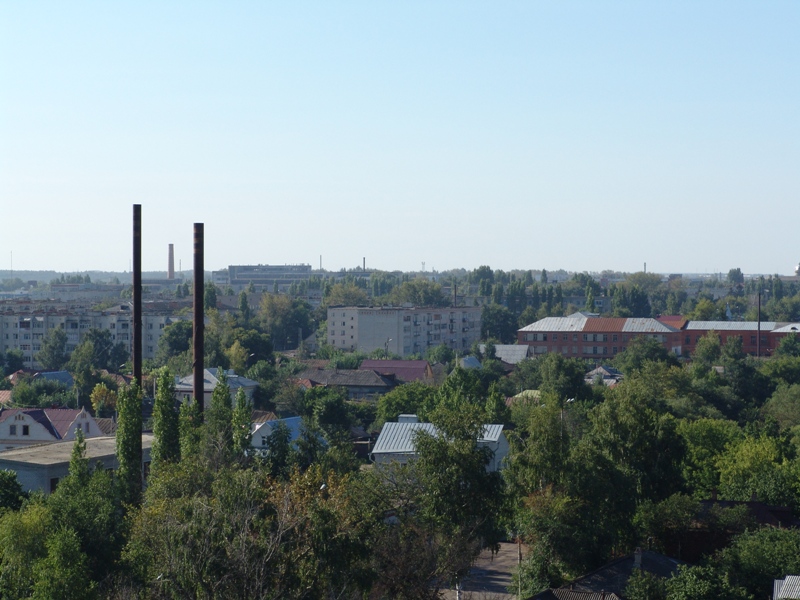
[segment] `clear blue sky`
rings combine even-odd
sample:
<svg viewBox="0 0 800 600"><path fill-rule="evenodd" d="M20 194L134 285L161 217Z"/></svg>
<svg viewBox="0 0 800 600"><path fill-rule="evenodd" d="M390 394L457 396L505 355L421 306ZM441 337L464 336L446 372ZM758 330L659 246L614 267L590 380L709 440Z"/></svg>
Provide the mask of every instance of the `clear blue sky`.
<svg viewBox="0 0 800 600"><path fill-rule="evenodd" d="M191 265L192 223L205 222L207 268L253 263L309 263L331 269L361 265L384 269L477 267L633 271L702 272L741 267L745 273L791 273L800 255L800 1L779 2L408 2L5 2L0 5L0 269L8 269L12 250L15 269L126 270L129 264L132 203L143 204L145 270L165 270L168 242L186 269Z"/></svg>

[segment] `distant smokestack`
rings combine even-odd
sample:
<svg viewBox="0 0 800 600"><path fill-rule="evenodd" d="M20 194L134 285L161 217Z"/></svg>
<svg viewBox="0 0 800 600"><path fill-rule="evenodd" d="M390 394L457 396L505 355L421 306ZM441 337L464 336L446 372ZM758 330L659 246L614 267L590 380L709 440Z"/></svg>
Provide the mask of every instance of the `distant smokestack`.
<svg viewBox="0 0 800 600"><path fill-rule="evenodd" d="M168 280L172 280L175 278L174 263L174 245L169 243L168 250L168 271L167 276Z"/></svg>
<svg viewBox="0 0 800 600"><path fill-rule="evenodd" d="M141 253L141 204L133 204L133 253L132 270L133 321L132 358L134 379L141 390L142 384L142 276Z"/></svg>
<svg viewBox="0 0 800 600"><path fill-rule="evenodd" d="M362 270L365 271L366 271L366 259L367 258L363 257L363 265Z"/></svg>
<svg viewBox="0 0 800 600"><path fill-rule="evenodd" d="M204 223L194 223L194 270L193 343L193 394L201 414L204 408L204 291Z"/></svg>

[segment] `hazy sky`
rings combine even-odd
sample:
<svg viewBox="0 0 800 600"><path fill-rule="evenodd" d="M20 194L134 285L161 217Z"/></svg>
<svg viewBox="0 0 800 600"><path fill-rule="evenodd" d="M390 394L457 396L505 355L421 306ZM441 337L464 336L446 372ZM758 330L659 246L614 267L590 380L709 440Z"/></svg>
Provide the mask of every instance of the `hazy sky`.
<svg viewBox="0 0 800 600"><path fill-rule="evenodd" d="M206 268L255 263L306 263L331 269L361 265L383 269L474 267L633 271L704 272L740 267L747 273L791 273L800 256L800 2L642 2L466 2L372 2L13 2L0 3L0 269L14 269L126 270L130 262L132 203L143 204L143 265L146 270L165 270L169 242L186 269L191 265L193 222L206 223Z"/></svg>

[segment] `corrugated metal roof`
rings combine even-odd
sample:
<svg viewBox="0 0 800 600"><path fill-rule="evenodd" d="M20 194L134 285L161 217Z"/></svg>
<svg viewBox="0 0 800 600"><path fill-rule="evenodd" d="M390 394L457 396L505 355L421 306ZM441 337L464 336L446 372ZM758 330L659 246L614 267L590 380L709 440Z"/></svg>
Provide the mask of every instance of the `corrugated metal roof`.
<svg viewBox="0 0 800 600"><path fill-rule="evenodd" d="M708 331L712 330L717 331L758 331L758 322L752 321L689 321L684 329L687 331ZM766 332L771 331L776 328L777 323L769 321L761 321L761 332Z"/></svg>
<svg viewBox="0 0 800 600"><path fill-rule="evenodd" d="M518 330L522 332L533 332L542 331L549 332L553 331L576 332L582 331L585 323L588 319L584 316L578 316L574 317L547 317L526 326Z"/></svg>
<svg viewBox="0 0 800 600"><path fill-rule="evenodd" d="M619 332L623 331L627 319L623 318L603 317L593 318L587 319L583 331L586 332Z"/></svg>
<svg viewBox="0 0 800 600"><path fill-rule="evenodd" d="M383 427L376 442L373 453L405 453L409 454L414 453L414 436L416 432L421 430L432 435L436 435L436 430L433 424L429 423L402 423L386 422Z"/></svg>
<svg viewBox="0 0 800 600"><path fill-rule="evenodd" d="M417 431L424 431L431 435L437 435L437 431L434 425L430 423L412 423L406 422L402 423L386 422L382 428L372 453L405 454L411 454L415 453L414 439ZM503 431L503 424L486 424L482 436L477 442L498 442Z"/></svg>
<svg viewBox="0 0 800 600"><path fill-rule="evenodd" d="M628 318L623 329L623 332L654 333L669 333L676 332L677 329L652 318Z"/></svg>
<svg viewBox="0 0 800 600"><path fill-rule="evenodd" d="M497 358L509 364L517 364L528 357L532 346L525 344L501 344L495 345L495 354ZM480 344L479 346L481 353L485 352L486 344Z"/></svg>
<svg viewBox="0 0 800 600"><path fill-rule="evenodd" d="M775 600L791 600L800 599L800 576L788 576L783 580L775 580L774 591L774 596Z"/></svg>
<svg viewBox="0 0 800 600"><path fill-rule="evenodd" d="M800 323L790 323L776 329L772 330L773 333L794 333L800 331Z"/></svg>

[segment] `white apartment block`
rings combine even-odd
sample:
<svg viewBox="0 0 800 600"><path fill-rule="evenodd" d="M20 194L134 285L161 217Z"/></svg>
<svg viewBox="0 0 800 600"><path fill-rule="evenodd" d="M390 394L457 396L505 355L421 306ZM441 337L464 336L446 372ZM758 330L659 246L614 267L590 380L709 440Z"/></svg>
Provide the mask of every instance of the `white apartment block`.
<svg viewBox="0 0 800 600"><path fill-rule="evenodd" d="M356 307L332 307L328 309L327 330L327 340L330 345L338 349L351 351L356 350L369 353L377 349L386 350L390 353L405 357L414 354L424 355L428 348L443 344L456 351L468 351L473 343L480 340L481 322L481 307L422 308L402 307L382 307L378 308Z"/></svg>
<svg viewBox="0 0 800 600"><path fill-rule="evenodd" d="M83 307L61 306L52 304L42 307L21 305L13 306L0 306L0 350L22 350L25 368L41 368L35 358L48 331L57 328L63 329L67 335L67 352L72 353L90 329L110 330L112 342L123 344L130 354L132 350L133 318L131 304L125 303L100 311ZM145 302L142 319L142 355L146 359L155 357L158 341L166 326L178 320L188 320L191 316L177 315L167 307L148 307Z"/></svg>

